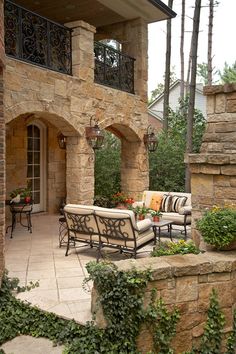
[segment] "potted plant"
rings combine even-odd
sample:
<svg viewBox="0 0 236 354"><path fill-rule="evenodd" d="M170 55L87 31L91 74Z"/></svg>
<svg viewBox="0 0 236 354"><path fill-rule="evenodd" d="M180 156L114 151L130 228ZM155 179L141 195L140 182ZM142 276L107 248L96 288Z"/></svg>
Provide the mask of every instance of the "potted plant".
<svg viewBox="0 0 236 354"><path fill-rule="evenodd" d="M118 192L111 196L112 201L116 207L117 208L122 208L126 209L134 203L134 199L123 192Z"/></svg>
<svg viewBox="0 0 236 354"><path fill-rule="evenodd" d="M210 245L215 247L217 249L221 250L234 249L236 246L236 210L234 206L229 207L214 207L210 210L206 211L202 218L197 221L197 228L200 232L205 242Z"/></svg>
<svg viewBox="0 0 236 354"><path fill-rule="evenodd" d="M32 192L30 188L28 187L21 187L14 189L10 194L12 204L13 203L30 203L31 201L32 196Z"/></svg>
<svg viewBox="0 0 236 354"><path fill-rule="evenodd" d="M141 206L137 206L134 208L132 208L132 209L137 216L138 220L144 220L146 215L150 212L150 209L146 207L143 205Z"/></svg>
<svg viewBox="0 0 236 354"><path fill-rule="evenodd" d="M150 213L152 217L154 222L159 222L162 215L162 213L158 210L150 210Z"/></svg>

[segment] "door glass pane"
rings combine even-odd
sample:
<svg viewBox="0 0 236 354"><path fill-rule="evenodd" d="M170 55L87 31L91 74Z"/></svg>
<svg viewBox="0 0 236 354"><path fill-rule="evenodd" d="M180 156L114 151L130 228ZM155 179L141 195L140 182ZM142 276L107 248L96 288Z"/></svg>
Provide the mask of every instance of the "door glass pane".
<svg viewBox="0 0 236 354"><path fill-rule="evenodd" d="M40 140L38 139L34 139L34 151L40 151Z"/></svg>
<svg viewBox="0 0 236 354"><path fill-rule="evenodd" d="M35 152L34 155L34 162L35 164L39 164L40 162L40 152Z"/></svg>
<svg viewBox="0 0 236 354"><path fill-rule="evenodd" d="M33 162L33 156L32 152L28 152L27 154L28 158L28 164L32 164Z"/></svg>
<svg viewBox="0 0 236 354"><path fill-rule="evenodd" d="M27 127L28 139L27 164L28 164L27 169L27 181L30 188L31 186L33 199L34 204L40 204L40 130L37 126L33 124Z"/></svg>

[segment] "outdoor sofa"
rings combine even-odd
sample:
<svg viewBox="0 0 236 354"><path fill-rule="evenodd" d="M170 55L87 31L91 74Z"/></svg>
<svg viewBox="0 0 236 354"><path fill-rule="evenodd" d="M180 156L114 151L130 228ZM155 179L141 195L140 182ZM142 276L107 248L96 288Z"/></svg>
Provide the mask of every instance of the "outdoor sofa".
<svg viewBox="0 0 236 354"><path fill-rule="evenodd" d="M67 204L64 208L64 214L66 219L68 232L68 240L66 254L67 257L71 244L75 245L75 242L81 242L97 248L97 261L101 256L101 252L102 248L107 247L118 249L121 252L126 252L132 254L136 259L137 251L155 238L152 226L152 221L148 219L136 222L134 212L130 210L111 209L95 206L91 206L72 204Z"/></svg>
<svg viewBox="0 0 236 354"><path fill-rule="evenodd" d="M149 208L161 211L162 215L162 220L171 220L173 225L180 225L184 227L183 233L184 231L185 240L187 237L187 225L191 225L191 212L192 208L191 203L191 193L176 192L154 191L144 191L142 196L142 200L134 203L134 206L143 205Z"/></svg>

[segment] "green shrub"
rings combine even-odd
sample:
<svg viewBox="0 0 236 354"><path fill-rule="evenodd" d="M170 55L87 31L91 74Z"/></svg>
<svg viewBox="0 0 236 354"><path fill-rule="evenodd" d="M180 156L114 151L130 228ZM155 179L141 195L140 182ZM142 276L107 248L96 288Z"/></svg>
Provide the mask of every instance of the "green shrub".
<svg viewBox="0 0 236 354"><path fill-rule="evenodd" d="M236 240L236 210L232 207L215 207L210 210L206 211L202 218L197 221L197 227L206 243L214 246L219 249L229 245L231 243Z"/></svg>
<svg viewBox="0 0 236 354"><path fill-rule="evenodd" d="M167 255L182 254L187 254L191 253L196 254L200 253L200 251L195 245L192 241L188 242L184 241L185 240L181 240L177 242L164 242L159 245L155 247L151 254L152 257L158 257Z"/></svg>

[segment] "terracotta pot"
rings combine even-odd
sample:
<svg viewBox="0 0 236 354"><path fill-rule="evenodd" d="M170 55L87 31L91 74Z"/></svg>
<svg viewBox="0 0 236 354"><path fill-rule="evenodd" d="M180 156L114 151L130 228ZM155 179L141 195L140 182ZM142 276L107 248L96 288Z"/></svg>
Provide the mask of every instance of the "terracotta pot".
<svg viewBox="0 0 236 354"><path fill-rule="evenodd" d="M141 214L139 215L138 216L138 220L144 220L145 219L145 215Z"/></svg>
<svg viewBox="0 0 236 354"><path fill-rule="evenodd" d="M127 209L127 204L125 203L119 203L116 205L116 209Z"/></svg>
<svg viewBox="0 0 236 354"><path fill-rule="evenodd" d="M155 222L159 222L160 221L160 217L158 216L153 216L153 221Z"/></svg>

